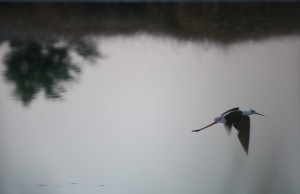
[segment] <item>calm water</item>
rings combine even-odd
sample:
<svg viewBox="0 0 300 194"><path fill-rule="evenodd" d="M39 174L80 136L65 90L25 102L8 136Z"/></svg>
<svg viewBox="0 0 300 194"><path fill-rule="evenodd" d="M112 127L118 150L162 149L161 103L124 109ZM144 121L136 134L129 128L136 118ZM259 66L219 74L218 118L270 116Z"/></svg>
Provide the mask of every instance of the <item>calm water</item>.
<svg viewBox="0 0 300 194"><path fill-rule="evenodd" d="M60 6L50 4L35 6L6 5L1 7L1 14L8 16L0 25L0 69L1 73L0 86L0 175L1 194L83 194L142 194L200 194L266 194L299 193L300 167L300 119L300 87L300 34L298 5L221 5L185 4L168 6L152 4L134 6L116 5L102 5L94 6L80 5L72 6L64 4ZM251 134L249 154L245 155L235 129L229 137L220 123L199 133L190 132L209 123L219 114L236 106L245 109L253 108L267 117L251 116ZM287 10L291 11L284 16L279 13ZM36 18L35 26L30 21Z"/></svg>

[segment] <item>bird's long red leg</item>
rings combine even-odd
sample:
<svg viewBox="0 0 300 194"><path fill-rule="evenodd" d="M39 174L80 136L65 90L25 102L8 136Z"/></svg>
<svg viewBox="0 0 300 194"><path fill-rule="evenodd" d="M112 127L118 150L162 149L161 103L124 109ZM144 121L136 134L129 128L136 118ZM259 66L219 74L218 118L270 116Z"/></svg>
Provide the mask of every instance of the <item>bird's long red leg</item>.
<svg viewBox="0 0 300 194"><path fill-rule="evenodd" d="M216 121L200 129L194 130L191 132L198 132L213 125L217 123Z"/></svg>

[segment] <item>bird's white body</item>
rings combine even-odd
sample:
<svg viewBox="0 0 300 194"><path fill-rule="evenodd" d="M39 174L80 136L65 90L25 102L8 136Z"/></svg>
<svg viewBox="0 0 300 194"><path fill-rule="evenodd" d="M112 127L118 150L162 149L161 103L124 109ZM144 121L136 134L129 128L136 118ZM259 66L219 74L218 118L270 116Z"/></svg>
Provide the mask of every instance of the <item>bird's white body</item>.
<svg viewBox="0 0 300 194"><path fill-rule="evenodd" d="M215 118L214 120L215 122L225 124L226 122L226 121L225 117L231 113L236 111L240 111L242 115L247 116L254 114L258 114L255 110L251 109L250 109L246 111L235 110L231 111L230 111L225 114L223 114L220 116Z"/></svg>
<svg viewBox="0 0 300 194"><path fill-rule="evenodd" d="M219 116L221 117L216 117L214 120L215 122L225 124L226 122L226 120L224 116Z"/></svg>

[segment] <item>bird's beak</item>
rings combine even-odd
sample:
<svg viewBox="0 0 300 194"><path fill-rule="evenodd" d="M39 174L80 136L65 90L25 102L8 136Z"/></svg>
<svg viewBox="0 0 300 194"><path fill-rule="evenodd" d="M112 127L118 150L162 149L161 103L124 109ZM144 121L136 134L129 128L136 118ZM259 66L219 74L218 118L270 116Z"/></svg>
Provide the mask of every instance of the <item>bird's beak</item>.
<svg viewBox="0 0 300 194"><path fill-rule="evenodd" d="M259 113L255 112L255 114L257 114L261 116L266 116Z"/></svg>

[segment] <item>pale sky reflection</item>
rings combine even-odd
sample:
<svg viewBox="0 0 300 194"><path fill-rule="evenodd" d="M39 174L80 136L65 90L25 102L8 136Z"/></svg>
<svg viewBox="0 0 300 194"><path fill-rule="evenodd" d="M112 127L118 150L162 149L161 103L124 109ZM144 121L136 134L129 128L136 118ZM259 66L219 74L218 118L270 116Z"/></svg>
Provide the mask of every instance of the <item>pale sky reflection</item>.
<svg viewBox="0 0 300 194"><path fill-rule="evenodd" d="M98 193L102 191L113 194L128 193L132 194L199 193L221 194L232 193L297 193L300 189L297 182L300 178L299 132L300 124L298 117L300 110L299 102L300 60L300 37L285 37L258 42L241 43L225 47L205 42L177 41L171 38L136 35L135 36L95 37L101 52L105 57L98 60L96 65L84 67L79 83L68 90L62 102L47 101L40 96L30 107L24 108L12 98L10 89L1 78L0 106L1 138L1 158L5 158L1 165L6 175L3 181L10 183L21 182L34 191L44 190L48 193ZM246 157L234 130L229 138L222 125L218 125L196 134L190 131L210 123L215 116L234 106L239 106L243 109L252 108L265 115L265 118L251 116L252 123L249 155ZM7 186L8 194L19 192ZM39 184L47 185L47 187L34 188ZM98 187L104 183L107 187Z"/></svg>

